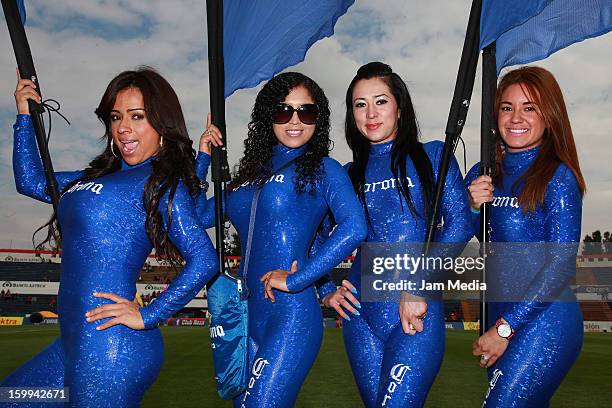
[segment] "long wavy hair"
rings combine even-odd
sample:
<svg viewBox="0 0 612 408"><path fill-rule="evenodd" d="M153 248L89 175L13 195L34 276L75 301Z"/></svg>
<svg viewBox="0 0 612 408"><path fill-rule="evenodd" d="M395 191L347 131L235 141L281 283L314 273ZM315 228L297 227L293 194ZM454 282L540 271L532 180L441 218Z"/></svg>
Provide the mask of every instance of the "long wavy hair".
<svg viewBox="0 0 612 408"><path fill-rule="evenodd" d="M269 178L272 172L272 161L273 147L279 143L273 131L273 116L277 105L285 100L291 90L301 86L308 91L318 108L318 116L315 124L316 128L312 137L307 144L306 150L296 161L296 175L294 180L295 192L314 192L317 184L324 178L322 159L330 154L331 141L329 136L330 126L330 113L328 100L323 91L312 79L300 73L294 72L288 72L277 75L267 82L258 94L251 115L251 120L248 126L248 136L244 143L244 156L240 159L235 175L228 186L231 191L245 183L249 183L260 186Z"/></svg>
<svg viewBox="0 0 612 408"><path fill-rule="evenodd" d="M110 118L118 93L130 88L138 89L142 93L147 120L164 141L152 163L152 171L145 185L142 198L146 216L145 228L158 257L169 261L171 265L178 266L182 259L179 252L167 237L172 219L172 203L179 181L183 182L192 196L197 195L199 182L195 173L195 153L187 129L178 97L169 83L152 68L144 66L132 71L125 71L116 76L108 85L95 112L106 129L102 138L105 142L106 146L103 152L92 160L84 171L83 176L64 187L62 194L79 182L92 180L117 171L121 168L122 158L113 154L110 143L112 139L111 122ZM50 221L41 228L48 227L46 239L36 245L36 249L42 249L44 244L48 243L56 250L62 245L55 211ZM163 225L160 203L168 193L168 203L165 209L168 221L167 229Z"/></svg>
<svg viewBox="0 0 612 408"><path fill-rule="evenodd" d="M495 114L498 118L503 92L512 85L519 84L525 94L529 96L538 107L545 124L545 130L538 155L524 175L520 177L515 186L525 185L518 198L521 208L526 212L534 212L537 206L544 202L547 186L559 165L563 163L572 171L575 176L582 195L586 190L586 184L581 172L572 130L563 95L559 85L552 73L543 68L534 66L526 66L508 72L503 76L497 88L495 100ZM502 159L505 153L505 147L501 136L496 147L496 173L495 184L499 185L503 177Z"/></svg>
<svg viewBox="0 0 612 408"><path fill-rule="evenodd" d="M397 181L396 186L398 192L405 200L412 215L417 217L427 218L433 203L435 182L432 164L419 139L419 130L415 112L407 86L401 78L393 71L389 65L379 62L371 62L360 67L350 84L346 93L346 109L345 132L347 143L353 154L353 162L349 170L349 174L355 191L363 204L368 220L369 216L365 198L365 172L368 162L370 150L370 142L357 128L353 111L353 91L357 81L375 78L379 78L388 86L397 102L400 113L397 134L393 142L391 153L391 169L393 176ZM423 192L425 214L418 214L411 197L406 172L407 156L411 159L416 169Z"/></svg>

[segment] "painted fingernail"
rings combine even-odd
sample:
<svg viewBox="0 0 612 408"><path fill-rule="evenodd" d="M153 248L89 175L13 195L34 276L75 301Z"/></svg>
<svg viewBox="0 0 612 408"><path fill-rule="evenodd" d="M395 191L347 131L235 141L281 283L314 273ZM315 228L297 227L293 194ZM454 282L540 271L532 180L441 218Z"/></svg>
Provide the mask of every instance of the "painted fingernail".
<svg viewBox="0 0 612 408"><path fill-rule="evenodd" d="M359 316L360 314L360 312L356 310L355 310L354 314Z"/></svg>
<svg viewBox="0 0 612 408"><path fill-rule="evenodd" d="M353 287L352 289L351 287L351 291L353 294L357 294L357 290Z"/></svg>
<svg viewBox="0 0 612 408"><path fill-rule="evenodd" d="M349 316L348 316L344 318L346 319L345 320L351 321L349 320L351 320Z"/></svg>
<svg viewBox="0 0 612 408"><path fill-rule="evenodd" d="M362 307L360 303L356 303L355 306L360 309L362 308L360 307Z"/></svg>

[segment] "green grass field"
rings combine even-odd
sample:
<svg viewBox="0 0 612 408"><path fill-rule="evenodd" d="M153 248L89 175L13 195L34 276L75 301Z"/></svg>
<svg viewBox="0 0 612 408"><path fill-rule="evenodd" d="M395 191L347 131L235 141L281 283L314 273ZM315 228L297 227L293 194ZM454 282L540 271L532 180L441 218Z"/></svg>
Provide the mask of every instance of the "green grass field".
<svg viewBox="0 0 612 408"><path fill-rule="evenodd" d="M218 399L214 384L211 352L207 328L195 327L162 327L165 343L165 361L160 377L144 398L143 407L231 407L229 403ZM612 334L587 332L581 356L553 399L552 407L565 407L569 408L609 406L612 396L610 380L612 373ZM472 342L476 336L475 332L447 331L447 347L443 366L429 395L427 407L479 407L486 388L486 373L478 368L476 360L470 354ZM302 389L296 406L305 408L336 407L362 407L354 382L343 347L341 329L326 329L322 349ZM49 343L59 334L58 326L22 326L12 328L0 327L0 378L3 378Z"/></svg>

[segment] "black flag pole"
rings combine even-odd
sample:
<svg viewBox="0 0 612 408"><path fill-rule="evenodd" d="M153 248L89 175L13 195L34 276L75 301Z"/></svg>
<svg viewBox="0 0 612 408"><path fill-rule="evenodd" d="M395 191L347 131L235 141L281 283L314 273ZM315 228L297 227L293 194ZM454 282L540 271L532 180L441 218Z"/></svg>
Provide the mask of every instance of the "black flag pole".
<svg viewBox="0 0 612 408"><path fill-rule="evenodd" d="M211 121L219 129L223 136L223 147L212 147L211 176L214 188L215 216L216 248L219 259L220 273L224 272L225 259L224 236L224 225L225 219L223 209L223 197L225 193L225 183L230 180L226 146L227 146L225 111L224 84L225 82L223 48L223 0L206 0L207 18L209 78Z"/></svg>
<svg viewBox="0 0 612 408"><path fill-rule="evenodd" d="M494 177L496 168L496 149L497 135L494 111L493 107L497 84L496 55L495 41L483 49L482 72L481 135L481 161L480 174ZM479 232L480 244L480 254L485 260L481 275L481 282L486 284L487 281L486 264L487 257L489 253L490 232L489 228L490 214L489 210L490 206L487 202L481 205L480 213L481 221L481 229ZM484 334L487 324L487 306L486 291L480 291L480 335Z"/></svg>
<svg viewBox="0 0 612 408"><path fill-rule="evenodd" d="M15 55L20 75L22 79L31 79L36 85L36 92L42 96L41 89L35 69L31 52L16 0L1 0L2 6ZM37 145L42 162L47 186L46 190L50 197L55 211L57 211L57 207L59 200L59 193L49 152L47 140L45 133L43 118L44 109L42 105L30 100L28 100L30 114L35 132Z"/></svg>
<svg viewBox="0 0 612 408"><path fill-rule="evenodd" d="M452 156L464 126L470 103L479 56L480 36L480 20L482 5L482 0L473 0L470 13L453 97L451 105L445 135L444 149L438 172L433 207L429 220L424 251L426 256L434 239L434 235L438 220L445 181Z"/></svg>

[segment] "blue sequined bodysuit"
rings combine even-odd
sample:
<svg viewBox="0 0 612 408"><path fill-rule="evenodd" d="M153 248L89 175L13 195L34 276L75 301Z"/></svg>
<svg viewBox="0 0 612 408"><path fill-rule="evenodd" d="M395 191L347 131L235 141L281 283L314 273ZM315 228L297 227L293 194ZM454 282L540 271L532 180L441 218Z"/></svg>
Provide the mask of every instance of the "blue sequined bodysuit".
<svg viewBox="0 0 612 408"><path fill-rule="evenodd" d="M1 386L69 386L70 402L66 405L77 407L135 407L139 405L144 393L157 377L163 361L163 341L157 325L182 308L216 272L218 265L214 248L196 216L194 202L184 185L179 184L172 205L172 222L168 231L170 239L185 258L186 263L182 271L156 300L140 310L146 329L139 331L120 325L101 331L94 329L107 319L89 324L85 319L84 313L111 301L94 297L93 291L111 292L128 299L134 299L137 279L152 246L145 230L146 215L142 201L144 187L153 167L151 159L132 167L123 162L121 170L86 182L80 182L63 193L59 203L58 218L63 234L63 248L58 306L61 336L42 352L21 367L3 382ZM15 131L13 165L18 192L49 203L51 198L45 193L45 180L29 115L18 115ZM70 182L80 177L83 172L56 172L55 176L61 190ZM160 202L160 208L167 208L167 198Z"/></svg>
<svg viewBox="0 0 612 408"><path fill-rule="evenodd" d="M361 316L351 316L351 320L343 323L344 340L351 367L363 401L366 407L416 407L424 405L428 392L432 385L442 362L445 343L444 304L435 297L427 300L428 306L427 315L424 321L424 331L413 336L404 333L400 322L397 302L362 302ZM395 188L379 188L391 184L385 181L395 180L391 168L391 153L393 142L371 144L365 175L365 198L370 221L366 242L407 243L422 243L426 238L427 219L422 216L412 216L405 200ZM470 239L468 199L464 189L462 175L453 157L446 180L441 209L444 225L443 229L436 233L435 242L465 242ZM423 199L423 192L415 166L408 156L406 171L411 198L418 214L426 214ZM423 144L424 149L430 160L436 176L444 145L436 141ZM359 251L349 273L349 280L358 290L357 299L361 297L361 254ZM321 292L329 292L322 287Z"/></svg>
<svg viewBox="0 0 612 408"><path fill-rule="evenodd" d="M296 193L294 185L295 162L272 176L264 186L259 197L253 233L251 253L248 270L247 283L251 293L248 300L249 314L249 358L252 369L246 392L234 400L235 406L264 408L269 407L290 407L294 405L298 393L318 353L322 339L323 324L321 311L314 286L315 281L338 264L356 248L365 236L366 228L363 212L345 170L336 161L324 157L323 164L325 174L322 182L317 184L315 193ZM242 240L243 260L254 189L246 185L230 193L227 200L227 213ZM279 269L289 270L293 260L298 260L298 271L287 278L288 293L275 290L276 303L264 299L263 285L259 280L268 271ZM333 213L338 225L327 241L320 247L315 257L308 254L318 228L329 209ZM278 144L273 151L272 168L277 169L305 152L305 145L294 150ZM203 223L208 227L213 225L213 200L201 200ZM201 152L197 159L198 176L203 179L211 157Z"/></svg>
<svg viewBox="0 0 612 408"><path fill-rule="evenodd" d="M583 335L582 315L574 295L568 286L575 273L575 255L580 237L582 196L575 177L567 166L560 164L547 187L544 202L532 213L525 213L517 201L523 186L521 178L538 155L541 148L537 147L521 152L505 153L503 161L503 177L500 184L495 186L494 199L491 205L490 231L495 253L491 255L488 265L488 284L497 301L489 303L488 328L502 315L516 332L504 354L488 371L490 381L483 407L545 407L578 356L581 348ZM471 169L466 178L466 186L479 176L479 163ZM473 215L474 230L478 232L479 216Z"/></svg>

